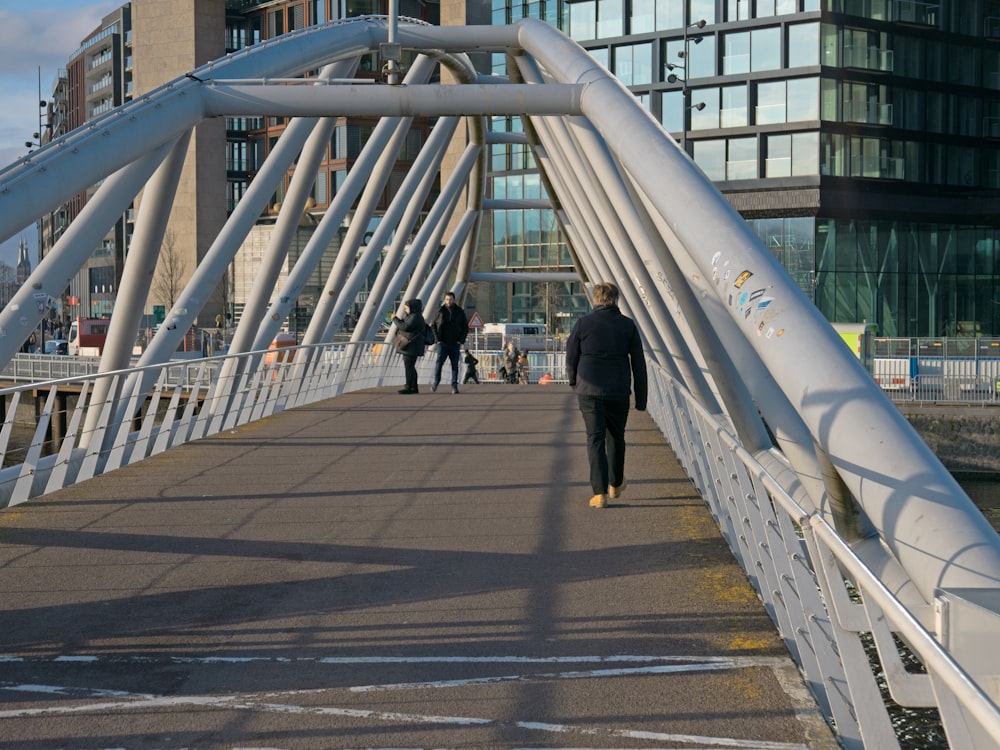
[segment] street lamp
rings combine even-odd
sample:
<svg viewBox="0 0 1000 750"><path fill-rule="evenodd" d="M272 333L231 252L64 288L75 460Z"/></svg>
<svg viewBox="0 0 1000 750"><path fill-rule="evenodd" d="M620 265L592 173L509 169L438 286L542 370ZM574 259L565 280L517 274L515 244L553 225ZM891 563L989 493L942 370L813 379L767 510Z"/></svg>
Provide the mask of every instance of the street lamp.
<svg viewBox="0 0 1000 750"><path fill-rule="evenodd" d="M705 102L691 103L688 82L690 75L690 43L700 44L704 37L698 36L690 37L689 29L703 29L707 24L706 19L701 19L694 23L686 24L683 28L682 50L677 53L678 58L683 59L683 63L674 63L668 62L666 66L670 73L667 77L667 83L676 83L680 81L682 85L681 89L683 102L681 141L682 150L687 154L687 132L690 127L690 112L693 108L701 112L706 106ZM683 75L676 75L675 70L683 70Z"/></svg>
<svg viewBox="0 0 1000 750"><path fill-rule="evenodd" d="M39 101L38 122L38 130L32 134L33 140L25 141L25 147L29 149L36 147L41 147L44 130L43 127L43 117L48 107L48 101L41 99L41 69L38 65L38 97Z"/></svg>

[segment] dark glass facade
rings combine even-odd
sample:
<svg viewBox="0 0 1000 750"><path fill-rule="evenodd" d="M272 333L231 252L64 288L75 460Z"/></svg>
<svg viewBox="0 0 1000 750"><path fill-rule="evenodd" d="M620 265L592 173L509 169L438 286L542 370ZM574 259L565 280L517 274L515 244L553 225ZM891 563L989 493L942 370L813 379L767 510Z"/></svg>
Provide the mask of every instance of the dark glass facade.
<svg viewBox="0 0 1000 750"><path fill-rule="evenodd" d="M496 0L493 23L508 23L524 15L538 16L563 29L623 81L677 139L789 271L795 281L831 322L875 322L885 336L1000 335L1000 18L1000 0L921 2L906 0L583 0L555 6L548 3L511 4ZM519 226L498 211L493 233L495 258L509 263L530 257L511 248ZM518 168L516 155L507 154L507 169ZM495 168L503 168L501 157L495 154Z"/></svg>

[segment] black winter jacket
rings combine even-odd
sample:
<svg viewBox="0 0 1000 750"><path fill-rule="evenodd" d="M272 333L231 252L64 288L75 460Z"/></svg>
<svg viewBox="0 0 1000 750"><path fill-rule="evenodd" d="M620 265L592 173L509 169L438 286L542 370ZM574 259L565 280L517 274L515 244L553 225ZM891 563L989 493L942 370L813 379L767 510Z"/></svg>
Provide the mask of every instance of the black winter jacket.
<svg viewBox="0 0 1000 750"><path fill-rule="evenodd" d="M436 340L446 344L464 343L468 334L468 323L464 310L457 305L452 305L449 309L448 305L442 305L435 316L433 324Z"/></svg>
<svg viewBox="0 0 1000 750"><path fill-rule="evenodd" d="M596 306L591 313L577 321L567 341L566 364L569 383L578 394L613 399L627 398L634 388L635 408L640 411L646 409L647 395L647 373L640 334L633 320L623 315L617 306Z"/></svg>
<svg viewBox="0 0 1000 750"><path fill-rule="evenodd" d="M425 348L423 331L426 327L426 323L422 315L422 302L418 299L407 300L406 305L410 307L410 312L403 318L393 316L393 321L396 325L396 332L412 337L410 343L400 352L407 356L418 357L424 356Z"/></svg>

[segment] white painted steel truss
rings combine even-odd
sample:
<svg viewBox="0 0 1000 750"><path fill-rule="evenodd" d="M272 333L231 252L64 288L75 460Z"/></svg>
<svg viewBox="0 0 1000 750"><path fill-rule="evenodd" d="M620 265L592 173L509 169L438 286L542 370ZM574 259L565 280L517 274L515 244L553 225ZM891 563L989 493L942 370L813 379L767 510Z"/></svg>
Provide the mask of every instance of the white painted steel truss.
<svg viewBox="0 0 1000 750"><path fill-rule="evenodd" d="M978 747L998 747L997 662L981 656L995 638L1000 587L1000 538L746 224L626 88L569 39L540 21L526 20L509 27L436 27L363 18L302 29L215 61L75 130L0 172L0 240L98 182L100 188L0 316L0 360L7 363L140 190L143 196L99 375L86 379L80 401L97 406L74 414L61 455L45 459L30 449L21 464L0 475L4 500L12 504L166 448L287 407L399 377L396 355L373 338L401 295L437 301L450 288L461 298L470 282L483 212L514 205L485 196L490 143L523 143L531 149L583 283L614 279L643 335L658 387L650 408L723 527L846 747L895 742L884 713L869 708L875 682L854 676L864 658L856 633L872 632L881 653L889 621L933 671L929 686L910 693L939 707L951 732ZM269 115L293 117L135 368L129 359L193 127L208 117ZM294 161L298 163L228 357L202 363L187 385L185 409L175 402L156 420L156 399L172 391L169 360ZM278 277L337 116L376 116L380 121L286 280ZM291 361L268 362L263 353L350 210L355 212L302 344ZM368 242L362 237L413 117L436 117L432 133ZM352 80L359 59L389 41L418 54L399 86ZM382 255L375 282L350 344L333 345L331 337ZM510 77L479 76L467 56L484 51L508 54ZM457 134L467 146L441 180L440 192L422 216L447 148ZM524 133L490 133L489 115L520 115ZM839 592L844 576L863 592L865 620ZM457 83L429 84L440 65ZM934 633L947 651L927 647L921 634ZM4 446L16 410L8 407ZM780 603L793 594L802 606Z"/></svg>

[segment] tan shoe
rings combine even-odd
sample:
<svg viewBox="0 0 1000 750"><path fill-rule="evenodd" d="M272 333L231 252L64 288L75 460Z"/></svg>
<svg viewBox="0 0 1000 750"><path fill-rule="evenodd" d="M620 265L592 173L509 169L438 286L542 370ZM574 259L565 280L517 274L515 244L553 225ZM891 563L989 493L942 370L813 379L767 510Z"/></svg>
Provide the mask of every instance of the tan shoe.
<svg viewBox="0 0 1000 750"><path fill-rule="evenodd" d="M599 494L592 497L589 502L590 507L597 508L602 508L606 507L607 501L607 496L603 494Z"/></svg>
<svg viewBox="0 0 1000 750"><path fill-rule="evenodd" d="M608 493L611 498L615 499L619 498L627 487L627 481L623 479L622 484L616 487L614 486L609 487Z"/></svg>

